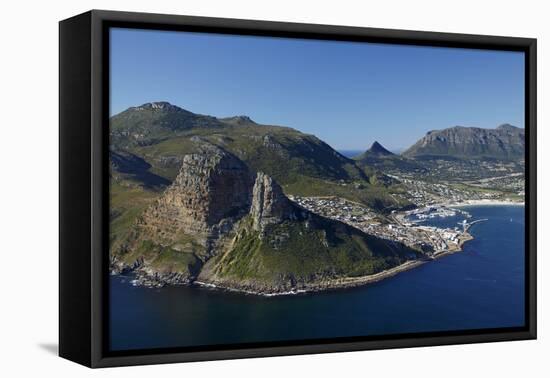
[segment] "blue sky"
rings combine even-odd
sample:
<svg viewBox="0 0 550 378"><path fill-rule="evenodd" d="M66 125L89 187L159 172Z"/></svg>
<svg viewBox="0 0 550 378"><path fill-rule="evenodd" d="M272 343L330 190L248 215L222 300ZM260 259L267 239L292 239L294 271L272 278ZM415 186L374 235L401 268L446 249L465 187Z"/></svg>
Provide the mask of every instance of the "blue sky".
<svg viewBox="0 0 550 378"><path fill-rule="evenodd" d="M337 149L363 150L376 140L392 150L408 147L428 131L457 125L493 128L503 123L524 127L524 53L324 41L121 29L111 29L111 115L130 107L153 101L167 101L193 112L221 117L246 114L259 123L289 126L306 133L314 134Z"/></svg>

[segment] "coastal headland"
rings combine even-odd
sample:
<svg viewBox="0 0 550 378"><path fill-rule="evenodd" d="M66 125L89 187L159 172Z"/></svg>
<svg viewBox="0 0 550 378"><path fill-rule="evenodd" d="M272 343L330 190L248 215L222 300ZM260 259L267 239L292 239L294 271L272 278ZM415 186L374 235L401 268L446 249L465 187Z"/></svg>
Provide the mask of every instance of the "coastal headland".
<svg viewBox="0 0 550 378"><path fill-rule="evenodd" d="M524 169L521 157L522 130L507 124L494 129L454 128L442 131L442 137L434 140L431 132L405 154L395 154L376 142L364 153L354 157L346 157L315 136L287 127L259 124L246 116L221 118L193 113L164 101L131 107L110 119L110 273L133 273L136 277L133 284L155 287L167 285L199 285L265 295L305 292L361 285L379 281L434 259L462 250L463 244L472 238L468 230L473 221L468 218L467 205L510 204L524 199ZM470 147L489 135L495 142L475 155ZM453 136L453 144L445 147L449 154L434 144L447 135ZM433 223L432 218L449 218L452 222ZM466 217L460 224L453 217Z"/></svg>
<svg viewBox="0 0 550 378"><path fill-rule="evenodd" d="M403 242L413 248L423 248L424 253L393 267L372 274L349 277L326 278L315 282L296 283L292 288L272 286L269 290L262 286L258 286L253 284L241 285L230 282L203 281L199 278L195 280L180 280L176 275L162 275L143 267L138 267L133 272L136 278L131 282L135 285L154 287L160 287L171 284L181 284L255 295L267 296L292 295L356 287L375 283L412 269L434 260L462 251L465 243L474 238L468 231L471 225L486 219L481 219L458 224L456 228L442 228L420 225L410 219L412 215L423 217L444 217L454 216L458 213L464 215L465 220L470 216L466 211L451 208L446 205L437 205L426 208L393 213L385 217L381 217L359 204L337 198L326 197L318 198L300 198L292 197L292 201L301 207L315 212L319 215L345 223L350 226L377 236L389 244L395 241Z"/></svg>

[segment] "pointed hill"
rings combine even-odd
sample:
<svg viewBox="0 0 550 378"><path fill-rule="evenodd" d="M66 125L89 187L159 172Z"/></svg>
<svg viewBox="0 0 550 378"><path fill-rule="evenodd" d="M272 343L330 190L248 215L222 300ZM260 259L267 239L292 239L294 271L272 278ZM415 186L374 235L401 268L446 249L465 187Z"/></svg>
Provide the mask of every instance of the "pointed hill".
<svg viewBox="0 0 550 378"><path fill-rule="evenodd" d="M375 141L372 145L367 152L374 155L381 156L390 156L394 155L394 154L381 145L379 142Z"/></svg>
<svg viewBox="0 0 550 378"><path fill-rule="evenodd" d="M374 168L381 172L388 172L397 169L401 171L411 171L422 172L424 168L412 160L393 153L380 144L379 142L375 141L367 151L360 155L354 158L359 166L366 168L364 169ZM380 176L379 180L387 183L389 181Z"/></svg>
<svg viewBox="0 0 550 378"><path fill-rule="evenodd" d="M391 157L396 155L388 150L377 141L375 141L368 150L358 157L355 159L360 160L362 156L363 157Z"/></svg>

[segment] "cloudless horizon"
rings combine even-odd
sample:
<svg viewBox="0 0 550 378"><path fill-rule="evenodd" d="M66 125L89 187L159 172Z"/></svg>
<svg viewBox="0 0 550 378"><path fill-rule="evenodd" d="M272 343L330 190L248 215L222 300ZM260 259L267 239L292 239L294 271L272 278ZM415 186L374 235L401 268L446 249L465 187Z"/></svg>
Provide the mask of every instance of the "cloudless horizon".
<svg viewBox="0 0 550 378"><path fill-rule="evenodd" d="M524 53L516 52L327 41L144 30L113 28L111 34L110 73L111 77L110 114L114 115L130 107L149 102L166 101L192 112L220 117L247 115L257 123L292 127L306 133L313 134L339 150L365 150L376 140L389 149L398 150L410 146L429 131L458 125L492 128L504 123L524 128Z"/></svg>

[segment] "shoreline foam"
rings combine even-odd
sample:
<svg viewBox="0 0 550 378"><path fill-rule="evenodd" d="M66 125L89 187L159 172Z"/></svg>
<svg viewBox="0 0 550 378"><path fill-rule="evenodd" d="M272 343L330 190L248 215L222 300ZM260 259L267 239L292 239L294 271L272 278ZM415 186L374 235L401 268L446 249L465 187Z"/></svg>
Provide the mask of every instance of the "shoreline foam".
<svg viewBox="0 0 550 378"><path fill-rule="evenodd" d="M516 201L494 200L485 200L468 200L461 202L443 202L437 205L449 207L455 207L476 206L525 206L525 201Z"/></svg>

